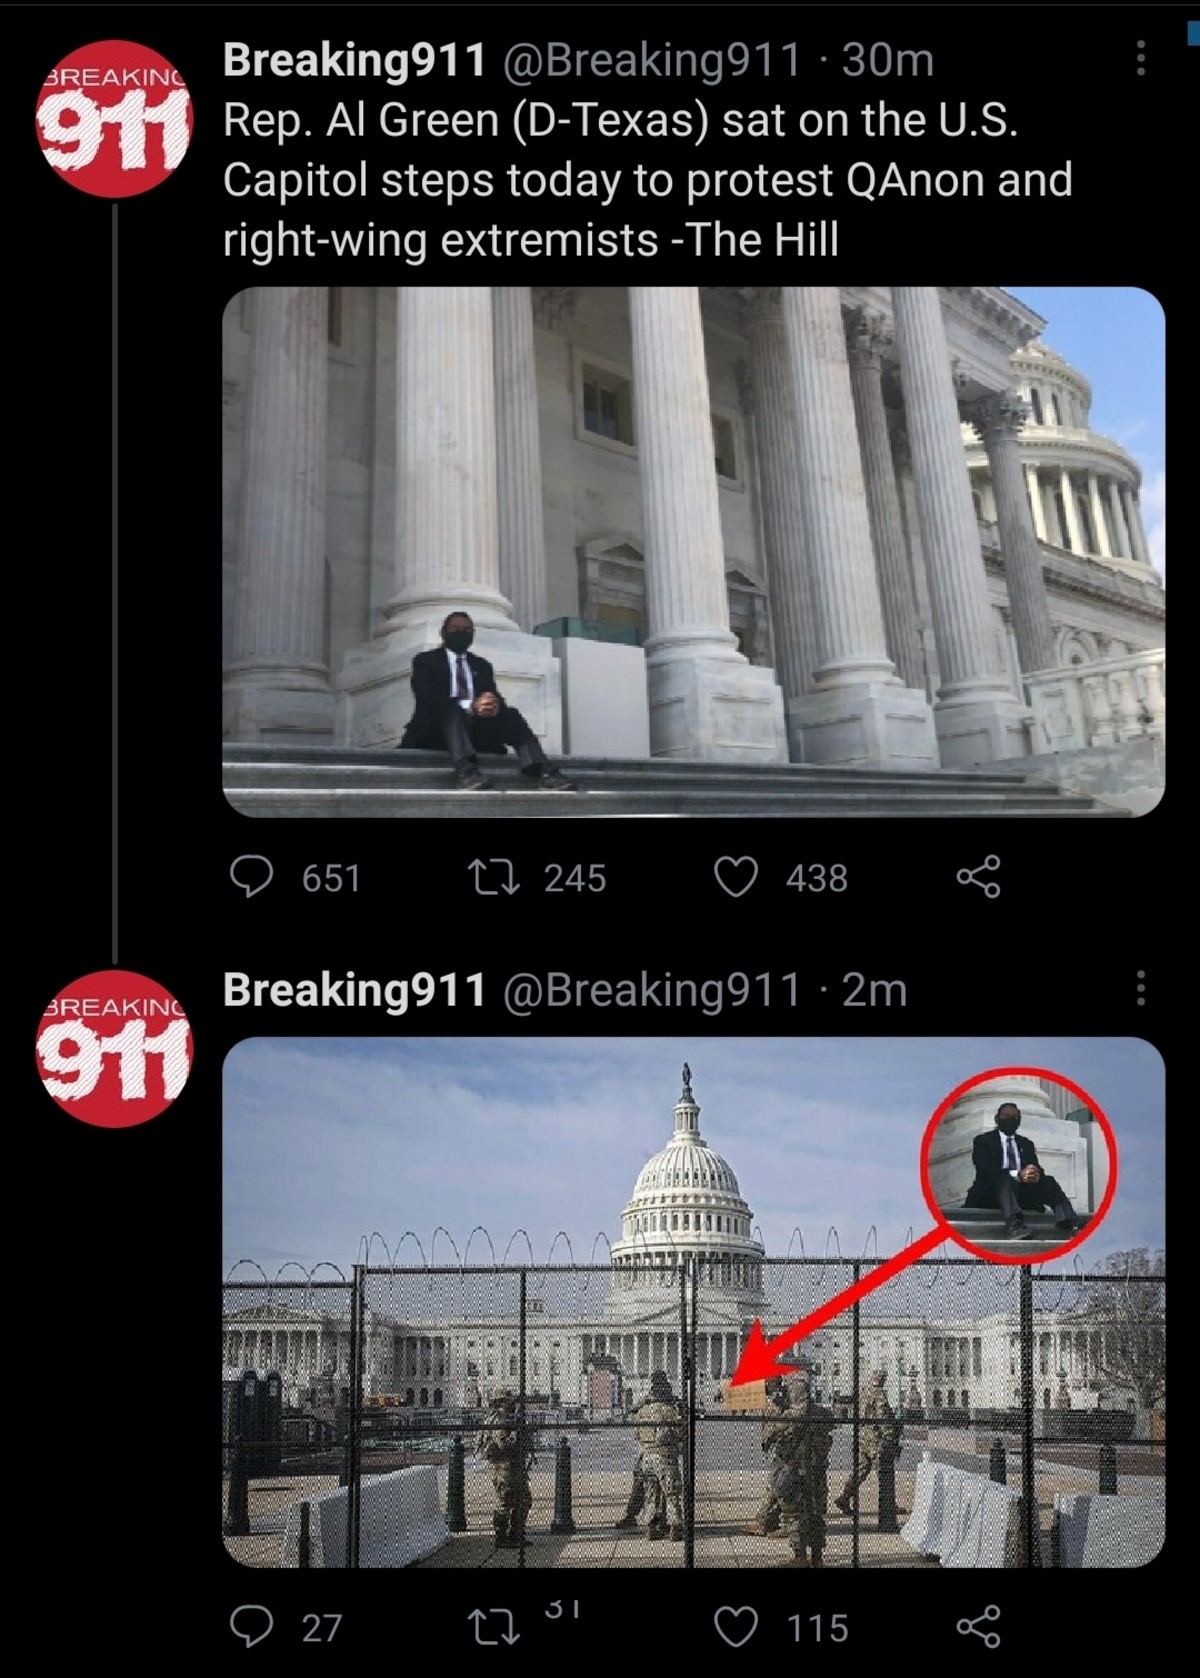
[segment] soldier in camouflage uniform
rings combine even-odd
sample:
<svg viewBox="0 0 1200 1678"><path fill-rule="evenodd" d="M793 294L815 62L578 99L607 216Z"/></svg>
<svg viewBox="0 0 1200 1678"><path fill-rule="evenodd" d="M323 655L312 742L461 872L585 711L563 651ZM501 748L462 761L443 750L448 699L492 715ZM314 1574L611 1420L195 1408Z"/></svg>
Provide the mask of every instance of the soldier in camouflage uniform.
<svg viewBox="0 0 1200 1678"><path fill-rule="evenodd" d="M634 1412L633 1418L640 1447L640 1501L636 1487L629 1506L636 1520L635 1503L648 1505L650 1512L647 1531L648 1539L680 1541L683 1535L681 1453L683 1438L682 1418L667 1377L663 1370L652 1373L649 1399ZM628 1514L620 1524L633 1524Z"/></svg>
<svg viewBox="0 0 1200 1678"><path fill-rule="evenodd" d="M835 1501L836 1507L845 1514L850 1514L859 1487L868 1477L885 1451L894 1451L898 1448L899 1425L885 1392L886 1373L877 1369L871 1376L863 1400L860 1422L858 1451L854 1471L848 1477L841 1493Z"/></svg>
<svg viewBox="0 0 1200 1678"><path fill-rule="evenodd" d="M532 1502L527 1470L533 1454L522 1450L514 1395L506 1389L500 1389L493 1396L492 1406L478 1438L477 1451L490 1467L496 1499L496 1508L492 1516L497 1548L514 1548L519 1546Z"/></svg>
<svg viewBox="0 0 1200 1678"><path fill-rule="evenodd" d="M834 1427L834 1415L811 1399L808 1370L799 1370L785 1380L787 1405L763 1422L763 1449L770 1455L769 1484L780 1508L782 1530L793 1551L793 1560L779 1564L785 1567L821 1567L826 1533L827 1469Z"/></svg>
<svg viewBox="0 0 1200 1678"><path fill-rule="evenodd" d="M780 1533L781 1518L779 1501L768 1484L767 1492L753 1520L742 1528L743 1533L750 1536L772 1536ZM781 1378L770 1378L765 1385L765 1395L775 1411L785 1411L789 1406L788 1394ZM762 1447L765 1453L769 1448L765 1436ZM772 1419L770 1415L764 1420L764 1435L767 1423Z"/></svg>
<svg viewBox="0 0 1200 1678"><path fill-rule="evenodd" d="M635 1529L639 1523L638 1518L645 1504L645 1485L643 1475L644 1457L640 1451L635 1460L633 1470L632 1485L625 1512L614 1524L617 1530Z"/></svg>

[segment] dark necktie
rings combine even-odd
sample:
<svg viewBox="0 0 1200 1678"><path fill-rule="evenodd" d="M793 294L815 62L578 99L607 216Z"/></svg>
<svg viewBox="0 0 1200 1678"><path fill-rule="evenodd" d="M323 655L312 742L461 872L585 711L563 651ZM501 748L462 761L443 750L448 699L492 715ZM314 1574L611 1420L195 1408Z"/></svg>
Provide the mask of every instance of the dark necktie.
<svg viewBox="0 0 1200 1678"><path fill-rule="evenodd" d="M469 691L465 655L459 653L457 657L454 698L459 701L466 701L469 697Z"/></svg>
<svg viewBox="0 0 1200 1678"><path fill-rule="evenodd" d="M1019 1169L1019 1161L1015 1141L1009 1136L1005 1139L1006 1161L1006 1167L1011 1170Z"/></svg>

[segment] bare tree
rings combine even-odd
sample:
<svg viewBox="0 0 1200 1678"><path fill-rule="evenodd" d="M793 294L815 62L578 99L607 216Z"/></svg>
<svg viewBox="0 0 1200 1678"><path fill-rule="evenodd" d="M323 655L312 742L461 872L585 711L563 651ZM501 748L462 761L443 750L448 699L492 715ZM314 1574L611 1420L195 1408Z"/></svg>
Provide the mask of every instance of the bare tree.
<svg viewBox="0 0 1200 1678"><path fill-rule="evenodd" d="M1139 1248L1111 1253L1093 1276L1086 1293L1086 1313L1101 1329L1101 1372L1105 1379L1133 1391L1139 1410L1151 1410L1165 1398L1165 1251Z"/></svg>

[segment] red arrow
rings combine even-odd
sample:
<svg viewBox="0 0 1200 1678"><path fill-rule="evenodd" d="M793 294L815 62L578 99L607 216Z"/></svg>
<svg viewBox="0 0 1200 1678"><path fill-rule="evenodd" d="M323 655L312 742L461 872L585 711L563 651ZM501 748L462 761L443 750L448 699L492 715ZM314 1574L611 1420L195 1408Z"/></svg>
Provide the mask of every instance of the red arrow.
<svg viewBox="0 0 1200 1678"><path fill-rule="evenodd" d="M946 1228L938 1226L780 1334L769 1341L764 1337L760 1321L754 1322L736 1369L730 1380L730 1386L768 1379L791 1372L797 1366L780 1364L776 1360L783 1351L806 1336L902 1271L946 1238Z"/></svg>

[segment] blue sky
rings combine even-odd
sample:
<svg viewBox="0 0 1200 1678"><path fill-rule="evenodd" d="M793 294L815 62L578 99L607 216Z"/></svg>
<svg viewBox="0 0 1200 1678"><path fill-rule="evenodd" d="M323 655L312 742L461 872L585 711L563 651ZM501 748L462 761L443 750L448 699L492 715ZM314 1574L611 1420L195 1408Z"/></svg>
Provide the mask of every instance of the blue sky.
<svg viewBox="0 0 1200 1678"><path fill-rule="evenodd" d="M1005 288L1049 321L1042 338L1088 378L1093 388L1092 429L1120 443L1141 466L1143 514L1153 564L1165 576L1165 315L1153 294L1137 288L1012 286Z"/></svg>
<svg viewBox="0 0 1200 1678"><path fill-rule="evenodd" d="M253 1259L272 1277L284 1263L353 1265L361 1239L376 1230L400 1263L420 1263L490 1262L511 1247L510 1258L567 1259L602 1261L608 1255L600 1233L614 1240L638 1171L670 1138L683 1061L691 1062L702 1136L733 1167L769 1254L800 1250L792 1234L799 1227L808 1253L823 1253L831 1225L845 1254L862 1250L873 1225L883 1254L930 1227L918 1174L919 1147L928 1118L956 1084L993 1066L1028 1064L1050 1068L1079 1083L1104 1110L1115 1128L1121 1169L1117 1198L1103 1225L1078 1251L1089 1266L1110 1250L1164 1244L1164 1072L1158 1053L1139 1039L986 1038L931 1039L251 1039L231 1051L224 1068L224 1274L240 1259Z"/></svg>

